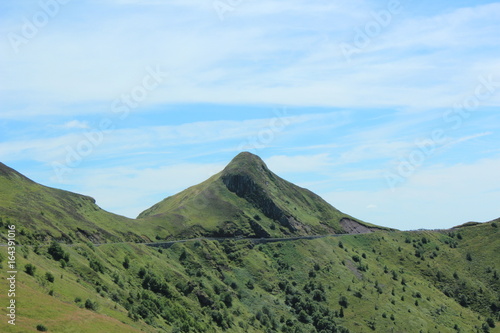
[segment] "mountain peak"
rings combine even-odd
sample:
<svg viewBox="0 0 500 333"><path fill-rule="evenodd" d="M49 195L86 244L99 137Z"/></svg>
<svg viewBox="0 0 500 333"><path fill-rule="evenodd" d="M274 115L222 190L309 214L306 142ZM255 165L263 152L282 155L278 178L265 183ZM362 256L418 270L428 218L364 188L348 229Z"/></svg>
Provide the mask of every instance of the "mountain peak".
<svg viewBox="0 0 500 333"><path fill-rule="evenodd" d="M233 192L239 193L241 195L239 192L248 190L248 188L243 189L243 188L237 191L231 186L237 183L241 185L242 181L253 188L258 185L262 188L266 187L265 184L269 183L270 179L275 179L276 177L268 168L264 161L257 155L247 152L242 152L235 157L226 167L221 174L221 177L226 186Z"/></svg>
<svg viewBox="0 0 500 333"><path fill-rule="evenodd" d="M223 178L230 176L238 175L247 177L251 178L255 180L264 178L271 173L264 161L258 156L254 154L247 152L243 152L234 157L233 159L226 167L221 174Z"/></svg>
<svg viewBox="0 0 500 333"><path fill-rule="evenodd" d="M167 198L140 214L138 218L148 218L149 222L168 227L171 233L192 237L201 235L226 236L244 235L254 237L281 237L291 235L310 235L355 232L370 232L378 227L367 224L339 211L314 193L291 183L273 173L259 156L248 152L242 152L235 157L221 173L176 195Z"/></svg>
<svg viewBox="0 0 500 333"><path fill-rule="evenodd" d="M233 159L227 166L226 169L251 169L257 167L263 167L267 169L267 167L262 159L258 156L249 152L244 152L240 153L235 157Z"/></svg>

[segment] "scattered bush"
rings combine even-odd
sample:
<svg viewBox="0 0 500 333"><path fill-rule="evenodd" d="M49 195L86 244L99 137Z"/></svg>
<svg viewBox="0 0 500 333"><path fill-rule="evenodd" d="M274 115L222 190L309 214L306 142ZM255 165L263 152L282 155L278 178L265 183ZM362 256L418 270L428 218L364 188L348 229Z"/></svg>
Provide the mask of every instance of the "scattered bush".
<svg viewBox="0 0 500 333"><path fill-rule="evenodd" d="M59 261L64 260L67 264L69 261L69 254L65 252L62 248L60 244L55 241L53 241L49 247L48 249L48 253L52 256L54 260Z"/></svg>
<svg viewBox="0 0 500 333"><path fill-rule="evenodd" d="M348 300L346 296L341 296L339 300L339 305L343 306L342 307L347 309L349 305Z"/></svg>
<svg viewBox="0 0 500 333"><path fill-rule="evenodd" d="M246 283L246 287L251 290L255 289L254 288L254 285L252 281L250 280Z"/></svg>
<svg viewBox="0 0 500 333"><path fill-rule="evenodd" d="M129 257L125 257L123 262L123 266L126 270L127 269L130 267L130 261Z"/></svg>
<svg viewBox="0 0 500 333"><path fill-rule="evenodd" d="M104 274L104 266L101 262L96 259L91 259L89 264L92 269L97 272Z"/></svg>
<svg viewBox="0 0 500 333"><path fill-rule="evenodd" d="M54 275L52 273L48 272L46 272L45 276L48 282L49 281L50 283L54 283L55 279Z"/></svg>
<svg viewBox="0 0 500 333"><path fill-rule="evenodd" d="M87 299L85 303L85 308L92 311L96 311L98 306L97 303L98 302L94 302L89 299Z"/></svg>
<svg viewBox="0 0 500 333"><path fill-rule="evenodd" d="M45 332L48 331L47 327L41 324L38 324L36 327L37 331Z"/></svg>
<svg viewBox="0 0 500 333"><path fill-rule="evenodd" d="M34 265L30 264L26 264L25 267L25 271L28 275L33 276L35 275L36 267Z"/></svg>

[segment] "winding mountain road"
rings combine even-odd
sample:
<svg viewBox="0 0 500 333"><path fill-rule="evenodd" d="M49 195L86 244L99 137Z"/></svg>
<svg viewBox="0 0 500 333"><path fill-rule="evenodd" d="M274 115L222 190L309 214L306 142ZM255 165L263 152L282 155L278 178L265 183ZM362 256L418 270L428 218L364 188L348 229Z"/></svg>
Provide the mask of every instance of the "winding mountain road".
<svg viewBox="0 0 500 333"><path fill-rule="evenodd" d="M349 234L331 234L323 235L301 236L286 238L256 238L234 237L221 237L217 238L211 237L203 237L187 239L158 242L145 243L127 242L105 243L91 243L96 247L113 245L130 244L144 245L152 247L157 247L168 248L174 245L174 244L190 242L206 240L211 241L250 241L259 244L278 242L292 241L301 240L308 240L319 239L329 237L336 237L352 235L361 235L358 233L351 233ZM59 243L71 246L79 245L84 243ZM22 246L34 246L30 245L16 244L17 247ZM6 247L8 244L0 244L0 247Z"/></svg>

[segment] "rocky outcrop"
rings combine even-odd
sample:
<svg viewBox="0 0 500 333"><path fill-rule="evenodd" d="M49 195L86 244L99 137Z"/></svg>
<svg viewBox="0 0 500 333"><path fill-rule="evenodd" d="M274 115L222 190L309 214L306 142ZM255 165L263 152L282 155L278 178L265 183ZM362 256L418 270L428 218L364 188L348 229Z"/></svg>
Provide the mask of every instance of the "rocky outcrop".
<svg viewBox="0 0 500 333"><path fill-rule="evenodd" d="M351 219L345 218L343 218L340 222L341 227L344 229L345 233L352 234L361 234L372 233L374 230L366 226L362 225L362 224Z"/></svg>
<svg viewBox="0 0 500 333"><path fill-rule="evenodd" d="M267 238L272 236L257 222L253 220L250 220L249 223L252 230L256 238Z"/></svg>
<svg viewBox="0 0 500 333"><path fill-rule="evenodd" d="M228 189L230 191L249 202L262 212L267 217L278 222L292 231L296 231L301 224L292 217L287 216L282 209L277 206L273 200L266 195L266 191L259 186L249 175L243 174L227 174L222 177L222 181Z"/></svg>

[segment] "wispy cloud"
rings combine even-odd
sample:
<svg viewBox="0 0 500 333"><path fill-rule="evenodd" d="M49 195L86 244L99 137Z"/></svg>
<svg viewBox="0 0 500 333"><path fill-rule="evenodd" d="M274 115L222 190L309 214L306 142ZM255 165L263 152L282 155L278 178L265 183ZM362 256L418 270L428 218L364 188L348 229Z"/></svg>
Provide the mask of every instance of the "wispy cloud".
<svg viewBox="0 0 500 333"><path fill-rule="evenodd" d="M241 103L277 103L290 105L357 106L404 106L447 107L469 88L470 82L485 73L497 73L499 61L494 50L499 41L497 21L500 5L496 3L460 8L445 14L412 17L394 21L387 32L378 39L350 65L345 63L338 50L338 44L353 37L355 28L363 25L377 6L370 2L343 3L339 5L316 2L306 4L302 1L286 2L247 3L235 10L233 21L220 23L212 7L190 2L180 8L177 3L148 2L149 7L134 1L116 1L108 3L116 7L116 13L105 7L107 15L98 14L101 5L95 2L79 20L87 25L92 14L92 25L99 29L80 29L80 24L69 24L83 4L68 8L65 19L54 22L54 29L46 29L22 55L3 53L0 58L5 65L1 76L10 78L9 86L2 88L3 97L12 103L11 92L23 92L27 107L36 103L66 104L91 100L109 103L141 78L145 66L157 64L170 71L172 81L148 99L145 105L182 102ZM126 4L141 5L141 12L134 13L121 8ZM356 21L351 19L352 13L360 13ZM18 27L4 26L3 31ZM78 39L73 34L78 28Z"/></svg>
<svg viewBox="0 0 500 333"><path fill-rule="evenodd" d="M60 125L60 128L67 129L88 129L90 128L88 123L83 121L76 120L72 120L72 121L67 122L62 125Z"/></svg>

